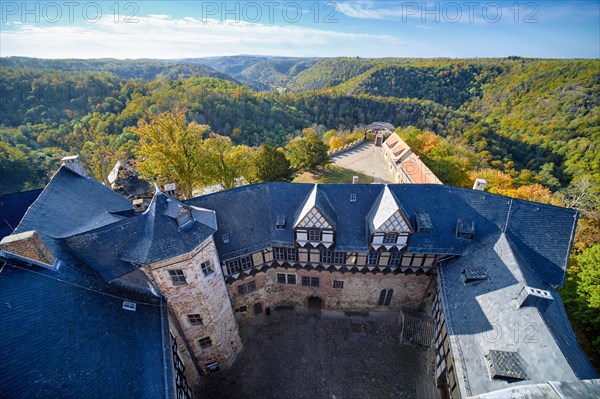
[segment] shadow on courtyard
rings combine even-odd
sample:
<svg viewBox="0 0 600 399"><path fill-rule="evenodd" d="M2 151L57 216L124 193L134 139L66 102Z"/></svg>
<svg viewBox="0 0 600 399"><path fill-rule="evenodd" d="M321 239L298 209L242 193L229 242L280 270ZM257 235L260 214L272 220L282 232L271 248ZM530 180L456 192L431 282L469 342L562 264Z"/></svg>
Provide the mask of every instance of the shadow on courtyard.
<svg viewBox="0 0 600 399"><path fill-rule="evenodd" d="M375 313L349 316L341 312L309 312L297 310L274 311L270 316L262 315L240 322L240 326L244 347L231 368L203 377L199 398L307 398L353 399L360 398L436 398L438 393L433 384L433 353L431 349L400 343L400 334L397 313Z"/></svg>

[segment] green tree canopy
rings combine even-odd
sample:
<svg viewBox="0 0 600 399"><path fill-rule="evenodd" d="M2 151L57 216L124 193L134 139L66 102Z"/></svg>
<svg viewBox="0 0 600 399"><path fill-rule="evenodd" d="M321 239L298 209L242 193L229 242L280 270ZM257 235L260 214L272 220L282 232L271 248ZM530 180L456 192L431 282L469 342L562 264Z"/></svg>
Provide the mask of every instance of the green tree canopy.
<svg viewBox="0 0 600 399"><path fill-rule="evenodd" d="M262 144L257 150L254 161L256 181L284 182L291 181L292 177L292 172L290 163L282 150L266 144Z"/></svg>
<svg viewBox="0 0 600 399"><path fill-rule="evenodd" d="M311 129L306 129L303 131L304 136L293 139L286 147L291 165L295 168L301 171L307 171L314 170L320 167L327 165L330 161L329 157L327 153L328 147L318 135Z"/></svg>
<svg viewBox="0 0 600 399"><path fill-rule="evenodd" d="M206 181L205 170L205 162L202 156L203 152L203 135L211 129L208 125L201 125L187 122L185 112L180 108L154 115L148 112L148 120L141 120L134 132L139 138L141 144L137 154L139 172L147 178L152 178L156 177L165 182L176 182L181 193L189 199L192 195L192 190Z"/></svg>

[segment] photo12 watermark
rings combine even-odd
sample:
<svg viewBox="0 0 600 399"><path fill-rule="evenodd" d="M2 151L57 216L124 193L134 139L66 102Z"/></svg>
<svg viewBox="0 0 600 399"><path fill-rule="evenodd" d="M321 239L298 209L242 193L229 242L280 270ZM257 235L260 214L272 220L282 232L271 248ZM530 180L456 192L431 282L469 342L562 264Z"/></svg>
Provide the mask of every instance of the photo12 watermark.
<svg viewBox="0 0 600 399"><path fill-rule="evenodd" d="M357 1L342 2L328 1L190 1L193 17L203 22L267 23L271 24L281 22L290 24L305 23L320 23L329 24L340 23L343 18L378 18L370 15L382 10L374 8L367 9L355 7L364 4ZM382 2L382 8L393 4L393 8L384 8L390 18L402 23L416 22L424 24L429 23L497 23L501 22L520 23L540 23L538 18L540 7L537 2L516 2L504 5L498 2L452 1L431 2ZM105 18L117 23L139 23L145 1L106 2L102 1L81 2L73 1L58 2L52 1L25 2L19 1L2 1L0 9L0 20L4 23L15 21L23 23L44 23L55 24L82 21L89 23L97 23Z"/></svg>

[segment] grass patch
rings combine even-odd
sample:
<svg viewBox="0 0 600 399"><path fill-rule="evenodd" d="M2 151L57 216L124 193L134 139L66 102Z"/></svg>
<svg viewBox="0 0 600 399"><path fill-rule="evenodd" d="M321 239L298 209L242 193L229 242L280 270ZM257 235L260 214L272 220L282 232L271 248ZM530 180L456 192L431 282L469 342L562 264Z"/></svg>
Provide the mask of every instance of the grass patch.
<svg viewBox="0 0 600 399"><path fill-rule="evenodd" d="M293 183L308 183L331 184L351 184L353 176L359 176L359 183L371 184L375 179L371 176L367 175L348 169L333 165L327 167L313 172L305 172L299 175L294 179Z"/></svg>

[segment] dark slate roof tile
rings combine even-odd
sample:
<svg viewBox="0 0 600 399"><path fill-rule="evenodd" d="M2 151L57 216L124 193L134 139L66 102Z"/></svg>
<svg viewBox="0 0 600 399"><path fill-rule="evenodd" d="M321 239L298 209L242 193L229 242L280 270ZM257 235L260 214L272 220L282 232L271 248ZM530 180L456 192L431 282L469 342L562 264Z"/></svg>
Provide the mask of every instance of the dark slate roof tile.
<svg viewBox="0 0 600 399"><path fill-rule="evenodd" d="M28 209L38 197L43 190L39 189L38 190L34 190L10 194L0 195L0 240L6 236L11 234L16 228L24 215Z"/></svg>

